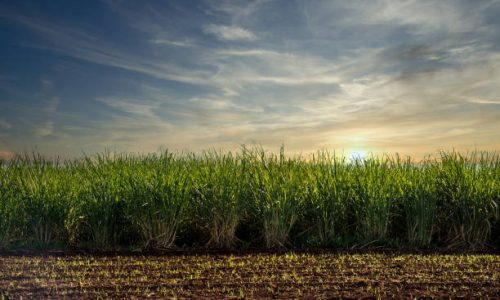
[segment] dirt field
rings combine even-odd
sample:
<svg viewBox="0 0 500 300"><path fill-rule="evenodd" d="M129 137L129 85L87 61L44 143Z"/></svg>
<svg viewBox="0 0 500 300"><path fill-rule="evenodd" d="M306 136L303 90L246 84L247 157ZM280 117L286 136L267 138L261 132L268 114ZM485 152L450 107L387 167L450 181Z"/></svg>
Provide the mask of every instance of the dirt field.
<svg viewBox="0 0 500 300"><path fill-rule="evenodd" d="M238 255L224 254L209 254L133 256L97 256L75 255L62 256L46 255L35 256L5 255L0 256L0 299L5 298L87 298L149 298L153 299L164 298L284 298L307 298L311 299L332 298L366 298L413 298L418 297L496 299L500 298L500 255L472 254L455 255L433 254L426 255L404 254L309 253L253 254Z"/></svg>

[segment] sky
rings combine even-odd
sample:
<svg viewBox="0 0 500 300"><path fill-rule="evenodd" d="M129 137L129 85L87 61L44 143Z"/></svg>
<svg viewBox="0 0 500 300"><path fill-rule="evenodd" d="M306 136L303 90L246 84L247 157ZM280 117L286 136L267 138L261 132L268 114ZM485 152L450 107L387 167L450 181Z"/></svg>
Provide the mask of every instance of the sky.
<svg viewBox="0 0 500 300"><path fill-rule="evenodd" d="M439 150L500 150L500 1L440 0L295 1L291 0L219 1L129 1L125 0L81 1L18 1L0 0L0 157L9 158L15 153L36 151L49 156L74 157L108 150L118 152L155 152L163 149L197 151L208 149L234 150L244 145L259 145L274 151L283 144L288 153L310 153L324 148L352 154L395 153L417 157L436 154Z"/></svg>

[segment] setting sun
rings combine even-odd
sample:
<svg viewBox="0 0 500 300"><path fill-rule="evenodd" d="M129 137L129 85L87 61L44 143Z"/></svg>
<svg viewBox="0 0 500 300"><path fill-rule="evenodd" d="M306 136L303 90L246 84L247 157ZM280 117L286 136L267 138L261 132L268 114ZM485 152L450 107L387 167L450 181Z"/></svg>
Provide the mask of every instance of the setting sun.
<svg viewBox="0 0 500 300"><path fill-rule="evenodd" d="M360 149L354 149L352 150L348 150L347 153L347 158L351 161L358 160L363 160L369 156L369 154L367 151Z"/></svg>

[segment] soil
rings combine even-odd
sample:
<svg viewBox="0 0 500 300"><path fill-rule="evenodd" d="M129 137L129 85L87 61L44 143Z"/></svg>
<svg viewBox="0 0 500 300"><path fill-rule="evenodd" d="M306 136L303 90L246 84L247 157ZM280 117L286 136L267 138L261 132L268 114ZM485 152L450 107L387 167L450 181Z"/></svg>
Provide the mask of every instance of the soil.
<svg viewBox="0 0 500 300"><path fill-rule="evenodd" d="M238 299L278 298L283 299L299 298L306 299L391 299L417 298L500 299L500 254L441 254L381 253L332 253L310 252L268 253L249 253L233 254L212 252L208 254L199 253L167 255L89 255L75 254L71 255L57 254L35 255L0 255L0 297L17 299L76 298L80 299L113 298L141 299L145 298Z"/></svg>

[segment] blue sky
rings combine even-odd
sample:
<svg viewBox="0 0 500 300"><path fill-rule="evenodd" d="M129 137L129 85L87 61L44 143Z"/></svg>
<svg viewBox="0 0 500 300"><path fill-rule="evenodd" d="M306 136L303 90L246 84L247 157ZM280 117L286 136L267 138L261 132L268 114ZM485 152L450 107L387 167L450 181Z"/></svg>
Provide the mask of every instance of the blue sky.
<svg viewBox="0 0 500 300"><path fill-rule="evenodd" d="M166 148L174 150L236 149L242 144L260 144L272 150L284 143L290 153L306 153L325 148L343 150L349 153L396 152L417 156L436 153L439 149L500 149L500 1L288 1L18 1L0 1L0 157L10 157L12 153L35 150L51 156L73 157L108 149L121 152L148 152Z"/></svg>

